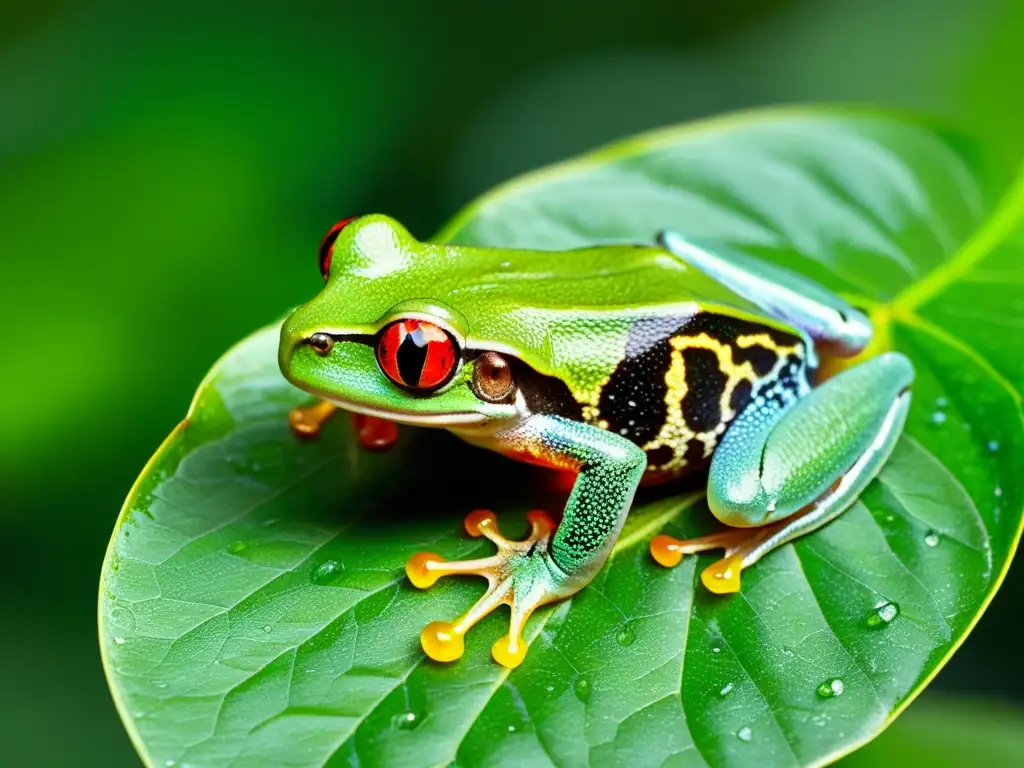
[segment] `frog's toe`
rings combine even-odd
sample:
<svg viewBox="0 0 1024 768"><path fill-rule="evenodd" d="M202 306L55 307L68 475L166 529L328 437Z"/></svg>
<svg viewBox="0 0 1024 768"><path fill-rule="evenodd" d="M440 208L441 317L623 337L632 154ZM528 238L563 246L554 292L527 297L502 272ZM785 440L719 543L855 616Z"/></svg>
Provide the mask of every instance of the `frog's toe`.
<svg viewBox="0 0 1024 768"><path fill-rule="evenodd" d="M657 563L665 567L676 567L685 555L716 549L732 550L740 548L755 535L756 529L727 529L716 533L696 538L681 540L664 534L654 535L649 546L650 554Z"/></svg>
<svg viewBox="0 0 1024 768"><path fill-rule="evenodd" d="M432 586L440 576L463 574L483 576L489 582L486 592L465 614L453 622L436 621L428 624L421 633L421 644L425 653L434 660L448 662L460 658L464 651L464 636L474 625L501 605L507 604L511 606L510 631L492 645L492 655L497 662L507 667L517 667L525 658L527 645L523 637L523 630L528 619L538 607L572 594L559 586L558 571L550 560L547 546L556 525L547 514L539 511L528 513L527 518L531 525L531 534L523 541L511 541L500 534L494 514L485 510L477 510L465 518L465 529L472 536L485 536L498 547L497 553L489 557L472 560L447 562L434 553L423 552L413 555L407 563L406 572L413 585L420 588Z"/></svg>
<svg viewBox="0 0 1024 768"><path fill-rule="evenodd" d="M705 536L691 539L681 540L662 534L653 537L650 544L650 552L654 560L664 567L674 567L680 563L684 555L716 549L725 549L725 556L703 570L700 580L708 590L717 594L737 593L740 588L740 574L743 569L752 565L764 554L764 544L780 526L774 525L759 528L729 529Z"/></svg>
<svg viewBox="0 0 1024 768"><path fill-rule="evenodd" d="M743 566L743 559L742 554L732 554L725 557L704 569L701 574L701 581L708 590L716 594L727 594L739 592L740 587L740 576Z"/></svg>
<svg viewBox="0 0 1024 768"><path fill-rule="evenodd" d="M323 426L338 409L331 401L321 400L310 406L293 408L289 414L289 420L292 431L297 437L308 439L314 439L318 437Z"/></svg>

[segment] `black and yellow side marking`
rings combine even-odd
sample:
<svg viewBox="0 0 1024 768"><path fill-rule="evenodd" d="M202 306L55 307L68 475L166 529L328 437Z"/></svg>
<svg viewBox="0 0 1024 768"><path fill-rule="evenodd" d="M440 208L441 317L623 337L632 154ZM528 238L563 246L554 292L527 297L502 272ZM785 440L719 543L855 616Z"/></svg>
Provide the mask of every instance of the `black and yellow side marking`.
<svg viewBox="0 0 1024 768"><path fill-rule="evenodd" d="M804 374L804 341L798 336L727 316L701 313L689 318L663 318L638 321L630 333L624 358L601 389L597 407L584 408L584 420L620 434L644 448L649 457L648 471L678 473L696 468L708 459L728 424L763 387L780 379L793 379L792 387L807 386Z"/></svg>

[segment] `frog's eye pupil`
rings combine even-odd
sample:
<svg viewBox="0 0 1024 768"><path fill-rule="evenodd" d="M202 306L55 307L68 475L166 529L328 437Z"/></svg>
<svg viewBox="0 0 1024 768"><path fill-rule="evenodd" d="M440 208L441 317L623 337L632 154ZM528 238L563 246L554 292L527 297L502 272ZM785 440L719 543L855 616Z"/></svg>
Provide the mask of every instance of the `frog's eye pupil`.
<svg viewBox="0 0 1024 768"><path fill-rule="evenodd" d="M337 222L329 231L322 241L319 251L319 263L320 271L325 281L328 279L331 264L333 256L334 245L339 236L344 228L358 217L351 217Z"/></svg>
<svg viewBox="0 0 1024 768"><path fill-rule="evenodd" d="M395 383L406 388L416 390L434 390L448 381L456 369L456 346L450 335L440 327L425 321L406 319L389 324L379 334L377 346L377 358L382 370Z"/></svg>

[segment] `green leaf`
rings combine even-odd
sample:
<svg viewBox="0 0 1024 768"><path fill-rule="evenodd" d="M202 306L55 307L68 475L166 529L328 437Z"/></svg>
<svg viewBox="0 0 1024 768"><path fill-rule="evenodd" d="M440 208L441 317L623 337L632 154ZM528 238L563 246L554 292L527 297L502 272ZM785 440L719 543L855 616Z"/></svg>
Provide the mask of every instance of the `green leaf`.
<svg viewBox="0 0 1024 768"><path fill-rule="evenodd" d="M505 616L492 616L469 635L465 658L447 667L423 659L417 633L427 621L457 616L483 591L481 580L445 580L425 594L410 588L401 569L409 553L425 548L453 558L485 553L488 547L461 534L461 517L476 505L496 508L510 534L531 506L555 504L538 471L468 447L446 433L404 430L399 449L383 456L357 450L344 419L336 419L316 443L297 442L288 432L287 411L307 398L286 384L276 369L276 328L262 330L227 353L203 383L187 419L147 466L119 518L101 576L101 647L116 702L141 755L152 765L494 764L820 765L873 738L910 702L963 640L1003 578L1020 534L1023 487L1014 463L1024 443L1019 393L1024 382L1024 334L1024 305L1017 299L1024 277L1024 185L963 136L927 123L873 113L801 110L755 113L642 136L515 181L475 202L438 236L451 242L555 248L610 241L646 241L663 226L724 242L800 270L871 310L879 343L911 355L919 373L906 437L862 499L834 524L772 554L745 575L741 594L719 598L699 587L697 557L670 571L653 565L645 549L652 533L694 534L714 527L697 484L642 492L612 561L578 597L539 613L529 625L527 662L511 673L489 660L489 645L504 632Z"/></svg>

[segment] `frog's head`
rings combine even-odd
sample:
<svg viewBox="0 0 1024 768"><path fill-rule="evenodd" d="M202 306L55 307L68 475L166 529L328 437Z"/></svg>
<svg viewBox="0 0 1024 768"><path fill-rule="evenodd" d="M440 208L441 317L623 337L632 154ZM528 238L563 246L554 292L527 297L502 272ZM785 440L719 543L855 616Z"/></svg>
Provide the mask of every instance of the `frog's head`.
<svg viewBox="0 0 1024 768"><path fill-rule="evenodd" d="M326 236L320 248L320 268L326 283L321 293L291 314L282 327L279 360L283 375L296 386L353 411L416 425L471 429L516 418L521 406L511 362L499 352L467 345L467 320L436 296L440 277L457 255L453 249L417 242L401 225L386 216L374 215L341 221Z"/></svg>

